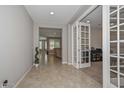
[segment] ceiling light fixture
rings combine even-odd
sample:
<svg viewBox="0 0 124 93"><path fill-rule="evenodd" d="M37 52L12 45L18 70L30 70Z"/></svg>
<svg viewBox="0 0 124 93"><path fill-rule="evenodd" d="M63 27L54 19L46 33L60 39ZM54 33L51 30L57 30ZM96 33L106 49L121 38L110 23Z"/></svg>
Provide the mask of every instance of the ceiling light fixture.
<svg viewBox="0 0 124 93"><path fill-rule="evenodd" d="M86 23L90 23L90 20L87 20Z"/></svg>
<svg viewBox="0 0 124 93"><path fill-rule="evenodd" d="M51 10L50 15L54 15L54 12L52 11Z"/></svg>

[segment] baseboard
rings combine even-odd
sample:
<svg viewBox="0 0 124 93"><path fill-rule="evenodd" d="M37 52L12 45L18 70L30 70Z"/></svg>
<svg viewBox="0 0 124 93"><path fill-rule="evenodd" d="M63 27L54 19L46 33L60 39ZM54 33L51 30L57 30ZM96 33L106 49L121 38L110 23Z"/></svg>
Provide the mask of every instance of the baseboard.
<svg viewBox="0 0 124 93"><path fill-rule="evenodd" d="M30 67L29 68L23 75L17 82L13 87L14 88L16 88L24 78L28 73L29 72L30 72L33 66L33 65Z"/></svg>
<svg viewBox="0 0 124 93"><path fill-rule="evenodd" d="M62 64L67 64L67 62L63 61Z"/></svg>
<svg viewBox="0 0 124 93"><path fill-rule="evenodd" d="M72 65L72 63L68 63L68 65Z"/></svg>

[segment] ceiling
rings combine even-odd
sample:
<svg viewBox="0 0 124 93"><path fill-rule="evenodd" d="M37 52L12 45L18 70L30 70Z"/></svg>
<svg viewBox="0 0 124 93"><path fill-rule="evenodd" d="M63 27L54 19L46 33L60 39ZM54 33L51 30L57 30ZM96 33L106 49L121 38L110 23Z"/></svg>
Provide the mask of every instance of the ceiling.
<svg viewBox="0 0 124 93"><path fill-rule="evenodd" d="M51 25L55 25L59 26L58 25L62 26L68 24L68 23L79 9L80 9L81 5L26 5L25 7L29 13L35 23L40 24L51 26ZM54 15L50 15L50 13L52 10L55 14Z"/></svg>
<svg viewBox="0 0 124 93"><path fill-rule="evenodd" d="M97 7L92 13L91 13L85 18L81 21L86 22L87 22L88 19L90 22L91 28L91 32L93 30L97 30L102 31L102 6Z"/></svg>
<svg viewBox="0 0 124 93"><path fill-rule="evenodd" d="M39 28L39 35L43 37L61 37L61 33L62 29L52 28Z"/></svg>
<svg viewBox="0 0 124 93"><path fill-rule="evenodd" d="M67 23L72 23L82 14L92 5L26 5L25 7L29 13L35 23L45 26L49 27L53 26L57 27L58 26L63 26L69 24ZM102 6L100 6L97 8L84 19L83 18L83 22L87 22L85 21L90 20L91 27L91 31L92 29L95 30L101 30L102 28ZM51 34L52 37L53 31L52 32L48 31L45 30L47 34ZM50 15L50 13L52 10L55 14L54 15ZM56 32L59 30L56 30L55 33L57 33L57 37L59 37L59 33ZM44 32L43 33L44 35Z"/></svg>

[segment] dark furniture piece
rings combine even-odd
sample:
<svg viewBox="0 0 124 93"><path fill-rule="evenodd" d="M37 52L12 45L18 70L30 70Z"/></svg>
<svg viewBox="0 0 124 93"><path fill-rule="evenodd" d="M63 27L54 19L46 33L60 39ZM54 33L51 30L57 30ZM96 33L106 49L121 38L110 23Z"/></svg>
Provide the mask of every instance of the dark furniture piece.
<svg viewBox="0 0 124 93"><path fill-rule="evenodd" d="M91 62L100 61L102 61L102 49L98 48L91 50Z"/></svg>

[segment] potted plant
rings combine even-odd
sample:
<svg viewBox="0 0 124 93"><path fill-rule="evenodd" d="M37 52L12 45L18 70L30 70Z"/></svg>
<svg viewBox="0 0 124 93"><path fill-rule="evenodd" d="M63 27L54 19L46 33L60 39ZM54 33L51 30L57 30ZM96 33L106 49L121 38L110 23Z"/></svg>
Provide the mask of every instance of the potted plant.
<svg viewBox="0 0 124 93"><path fill-rule="evenodd" d="M38 67L39 65L39 60L38 56L39 54L38 47L36 47L35 50L36 51L35 58L35 67Z"/></svg>

